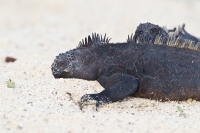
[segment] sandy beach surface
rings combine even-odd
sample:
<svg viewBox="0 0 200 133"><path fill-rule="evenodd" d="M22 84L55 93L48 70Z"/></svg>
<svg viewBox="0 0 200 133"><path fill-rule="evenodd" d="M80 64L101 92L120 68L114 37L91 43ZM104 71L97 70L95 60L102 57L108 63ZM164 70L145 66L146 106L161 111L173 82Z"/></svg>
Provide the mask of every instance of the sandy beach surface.
<svg viewBox="0 0 200 133"><path fill-rule="evenodd" d="M0 100L0 133L58 133L95 132L99 133L104 132L119 133L123 132L146 133L196 133L200 132L200 102L189 100L180 102L176 101L162 102L139 98L129 97L121 101L101 106L97 113L94 104L85 106L80 110L79 103L81 96L87 93L94 93L99 92L104 89L95 81L89 81L78 79L54 79L51 73L51 65L56 55L76 47L79 41L93 32L105 34L112 38L111 42L125 42L128 35L134 32L139 23L150 22L171 28L179 25L185 23L188 32L200 38L200 1L196 0L145 0L118 0L112 1L103 0L99 1L91 0L78 1L60 0L0 0ZM5 59L8 55L17 59L14 63L6 63ZM7 88L7 82L10 79L15 82L15 88ZM182 108L184 115L178 111L177 106Z"/></svg>

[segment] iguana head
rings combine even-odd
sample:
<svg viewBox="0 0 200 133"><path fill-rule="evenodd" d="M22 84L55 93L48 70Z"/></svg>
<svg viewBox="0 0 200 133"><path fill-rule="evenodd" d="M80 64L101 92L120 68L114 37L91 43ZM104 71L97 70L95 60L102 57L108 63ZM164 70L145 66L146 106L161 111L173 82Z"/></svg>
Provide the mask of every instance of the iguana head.
<svg viewBox="0 0 200 133"><path fill-rule="evenodd" d="M87 80L94 78L96 73L95 71L96 69L94 68L96 68L93 63L94 63L94 59L90 52L89 54L88 51L86 48L82 48L80 49L76 49L65 52L67 53L62 53L58 55L51 66L52 73L55 78L74 78L89 79Z"/></svg>
<svg viewBox="0 0 200 133"><path fill-rule="evenodd" d="M154 43L156 36L167 37L168 34L167 33L165 30L157 25L156 25L149 23L141 23L137 28L135 32L134 39L135 42L140 41L140 42L142 41L143 42Z"/></svg>
<svg viewBox="0 0 200 133"><path fill-rule="evenodd" d="M96 45L100 45L104 42L104 44L109 42L109 39L107 40L106 37L103 38L97 34L98 35L94 34L92 35L92 39L89 35L87 40L87 38L81 42L80 42L78 47L76 49L65 52L67 53L62 53L58 55L54 61L51 66L52 73L55 78L77 78L90 80L94 80L97 76L97 72L98 70L96 66L98 65L96 55L97 57L97 53L95 52L96 46ZM105 40L107 41L103 41L104 40Z"/></svg>

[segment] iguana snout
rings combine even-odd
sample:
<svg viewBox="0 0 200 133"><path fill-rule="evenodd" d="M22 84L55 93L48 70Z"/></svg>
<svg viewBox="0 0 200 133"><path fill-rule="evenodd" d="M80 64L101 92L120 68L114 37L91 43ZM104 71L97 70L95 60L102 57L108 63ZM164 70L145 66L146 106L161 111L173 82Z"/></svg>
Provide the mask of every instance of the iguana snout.
<svg viewBox="0 0 200 133"><path fill-rule="evenodd" d="M51 66L53 76L56 78L68 78L72 77L73 73L74 64L76 61L76 59L73 53L72 54L70 50L69 52L63 53L58 55Z"/></svg>

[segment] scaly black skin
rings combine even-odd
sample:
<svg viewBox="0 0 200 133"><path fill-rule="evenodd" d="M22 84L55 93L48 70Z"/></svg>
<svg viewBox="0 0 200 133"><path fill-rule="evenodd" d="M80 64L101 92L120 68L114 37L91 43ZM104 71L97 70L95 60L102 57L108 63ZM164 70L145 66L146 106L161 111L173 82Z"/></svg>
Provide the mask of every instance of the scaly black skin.
<svg viewBox="0 0 200 133"><path fill-rule="evenodd" d="M200 100L200 52L192 50L165 46L166 45L144 44L137 44L133 42L126 43L109 44L99 45L93 45L86 47L80 47L76 49L68 51L56 57L51 67L53 76L56 78L76 78L88 80L96 80L106 89L101 92L96 94L87 94L81 97L81 102L86 102L90 100L95 100L97 108L100 104L118 101L126 97L131 96L160 100L185 100L189 98Z"/></svg>
<svg viewBox="0 0 200 133"><path fill-rule="evenodd" d="M187 39L195 42L196 45L199 41L200 43L200 39L199 39L196 37L188 33L185 29L185 24L182 25L182 27L171 29L166 29L166 30L159 26L151 23L141 23L137 28L135 32L135 36L134 34L133 39L132 41L135 42L139 39L137 38L141 38L146 40L146 42L153 42L153 44L157 35L158 35L162 37L169 37L171 33L172 34L176 32L175 31L177 32L175 36L175 38L181 37L183 39ZM144 40L141 41L144 42ZM164 43L166 43L165 41Z"/></svg>

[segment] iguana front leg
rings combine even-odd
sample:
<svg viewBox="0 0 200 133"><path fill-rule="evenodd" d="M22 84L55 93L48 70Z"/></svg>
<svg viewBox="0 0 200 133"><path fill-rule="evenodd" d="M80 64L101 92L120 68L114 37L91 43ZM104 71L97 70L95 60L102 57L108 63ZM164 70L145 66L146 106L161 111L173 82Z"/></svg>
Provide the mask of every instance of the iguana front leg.
<svg viewBox="0 0 200 133"><path fill-rule="evenodd" d="M117 72L114 70L110 71L109 69L103 73L97 80L97 81L106 89L101 92L96 94L87 94L83 96L82 95L81 102L86 102L90 100L94 100L97 101L96 104L97 109L101 104L113 102L124 99L126 97L131 95L137 90L138 86L138 81L132 76L125 73L120 72L118 73L113 73L113 74L110 72Z"/></svg>

